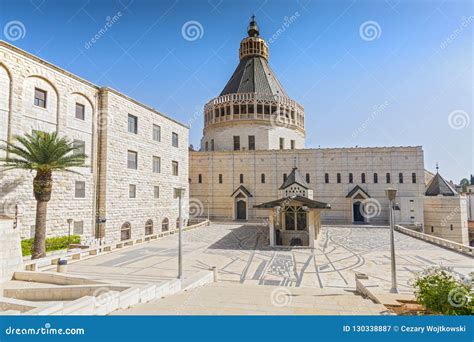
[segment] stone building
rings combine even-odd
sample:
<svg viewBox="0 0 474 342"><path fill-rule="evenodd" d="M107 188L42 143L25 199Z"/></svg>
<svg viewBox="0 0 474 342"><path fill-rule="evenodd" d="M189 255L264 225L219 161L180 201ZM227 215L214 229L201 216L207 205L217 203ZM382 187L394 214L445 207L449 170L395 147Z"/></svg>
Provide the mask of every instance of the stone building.
<svg viewBox="0 0 474 342"><path fill-rule="evenodd" d="M16 135L38 131L52 132L56 131L62 136L66 136L83 148L88 157L86 161L88 168L77 168L81 175L62 173L54 174L53 196L48 206L48 236L67 235L69 230L67 219L72 219L71 233L81 235L85 239L101 237L110 240L133 238L165 229L175 229L178 215L177 200L174 195L174 188L188 188L188 127L112 89L99 87L37 57L4 42L0 42L0 139L9 141ZM0 173L0 214L18 218L23 238L34 235L35 213L35 202L32 190L32 173L16 171ZM97 218L105 219L106 223L97 224ZM185 219L188 212L187 200L185 200Z"/></svg>
<svg viewBox="0 0 474 342"><path fill-rule="evenodd" d="M303 107L290 98L268 65L269 51L267 44L259 35L259 29L253 17L248 28L248 36L241 41L239 53L240 62L230 79L219 96L205 104L204 130L200 151L190 152L190 186L191 196L201 201L212 217L223 219L263 219L267 215L253 206L278 198L279 188L293 167L298 167L317 200L331 204L331 210L321 212L321 221L335 223L387 223L388 202L384 190L391 185L398 189L397 201L401 209L397 214L398 222L423 225L424 165L422 147L397 147L305 149L305 116ZM239 203L243 203L242 196L245 200L245 210L239 210ZM239 187L247 190L238 192L240 197L235 196Z"/></svg>

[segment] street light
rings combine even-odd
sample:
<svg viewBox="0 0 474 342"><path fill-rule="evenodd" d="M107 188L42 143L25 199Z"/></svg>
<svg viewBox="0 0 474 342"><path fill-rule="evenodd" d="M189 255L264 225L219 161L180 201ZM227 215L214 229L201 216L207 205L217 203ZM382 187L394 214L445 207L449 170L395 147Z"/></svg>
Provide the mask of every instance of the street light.
<svg viewBox="0 0 474 342"><path fill-rule="evenodd" d="M72 218L68 218L70 219L67 219L68 227L69 225L68 230L68 244L70 243L71 229L71 224L73 223L73 219Z"/></svg>
<svg viewBox="0 0 474 342"><path fill-rule="evenodd" d="M179 200L179 215L178 219L179 223L178 224L179 231L178 238L179 242L178 251L178 279L182 280L183 275L182 264L182 222L183 224L182 215L182 199L184 195L186 189L184 188L178 188L176 189Z"/></svg>
<svg viewBox="0 0 474 342"><path fill-rule="evenodd" d="M395 256L394 233L394 214L393 209L394 201L396 197L397 190L393 188L387 188L386 191L386 195L389 200L389 211L390 233L390 239L391 261L391 276L392 286L389 293L398 293L396 278L396 267Z"/></svg>

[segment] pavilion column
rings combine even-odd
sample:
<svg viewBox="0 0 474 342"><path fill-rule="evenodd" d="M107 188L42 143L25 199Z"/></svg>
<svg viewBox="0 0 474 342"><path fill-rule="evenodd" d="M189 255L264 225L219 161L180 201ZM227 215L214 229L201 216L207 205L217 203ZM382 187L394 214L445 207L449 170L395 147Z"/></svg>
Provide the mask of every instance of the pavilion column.
<svg viewBox="0 0 474 342"><path fill-rule="evenodd" d="M274 220L275 216L274 215L274 210L273 208L268 211L269 218L268 223L269 221L269 232L270 246L273 247L275 246L275 237Z"/></svg>

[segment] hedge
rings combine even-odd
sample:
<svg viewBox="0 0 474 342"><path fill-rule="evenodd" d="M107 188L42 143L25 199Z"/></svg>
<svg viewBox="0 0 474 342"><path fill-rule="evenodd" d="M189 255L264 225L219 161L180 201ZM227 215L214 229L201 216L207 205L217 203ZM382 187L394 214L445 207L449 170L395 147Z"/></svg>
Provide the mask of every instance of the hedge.
<svg viewBox="0 0 474 342"><path fill-rule="evenodd" d="M46 252L53 251L67 249L70 244L80 244L80 236L76 235L69 236L71 237L66 236L46 238ZM29 239L25 239L21 241L22 252L23 256L27 256L32 254L33 250L34 238Z"/></svg>

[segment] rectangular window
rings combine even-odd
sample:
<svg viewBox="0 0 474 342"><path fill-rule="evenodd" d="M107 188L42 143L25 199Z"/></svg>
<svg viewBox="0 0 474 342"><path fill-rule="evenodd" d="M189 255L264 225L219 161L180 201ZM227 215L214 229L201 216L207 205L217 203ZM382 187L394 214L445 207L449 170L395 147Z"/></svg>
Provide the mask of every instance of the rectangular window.
<svg viewBox="0 0 474 342"><path fill-rule="evenodd" d="M310 174L308 173L306 173L306 182L309 183L310 183Z"/></svg>
<svg viewBox="0 0 474 342"><path fill-rule="evenodd" d="M376 184L378 183L378 174L376 173L374 173L373 177L375 185Z"/></svg>
<svg viewBox="0 0 474 342"><path fill-rule="evenodd" d="M238 136L233 136L233 144L234 150L240 150L240 137Z"/></svg>
<svg viewBox="0 0 474 342"><path fill-rule="evenodd" d="M177 133L173 132L172 135L172 146L175 147L179 147L179 138Z"/></svg>
<svg viewBox="0 0 474 342"><path fill-rule="evenodd" d="M75 198L85 198L85 181L75 181Z"/></svg>
<svg viewBox="0 0 474 342"><path fill-rule="evenodd" d="M329 174L327 173L325 173L325 183L329 183Z"/></svg>
<svg viewBox="0 0 474 342"><path fill-rule="evenodd" d="M390 173L386 173L386 181L387 185L389 183L391 183L391 177Z"/></svg>
<svg viewBox="0 0 474 342"><path fill-rule="evenodd" d="M159 198L160 195L159 186L154 186L154 197L155 199Z"/></svg>
<svg viewBox="0 0 474 342"><path fill-rule="evenodd" d="M82 235L83 233L83 228L84 222L82 221L74 221L73 226L73 235Z"/></svg>
<svg viewBox="0 0 474 342"><path fill-rule="evenodd" d="M161 141L161 127L159 125L153 124L153 140L159 142Z"/></svg>
<svg viewBox="0 0 474 342"><path fill-rule="evenodd" d="M361 176L361 183L365 183L366 181L365 173L362 173Z"/></svg>
<svg viewBox="0 0 474 342"><path fill-rule="evenodd" d="M208 151L208 143L206 140L205 145L205 151Z"/></svg>
<svg viewBox="0 0 474 342"><path fill-rule="evenodd" d="M248 136L248 149L251 150L255 150L255 136L251 135L253 136Z"/></svg>
<svg viewBox="0 0 474 342"><path fill-rule="evenodd" d="M262 184L265 183L265 175L263 172L261 175L261 182Z"/></svg>
<svg viewBox="0 0 474 342"><path fill-rule="evenodd" d="M214 151L214 139L211 139L211 151Z"/></svg>
<svg viewBox="0 0 474 342"><path fill-rule="evenodd" d="M178 171L179 173L178 166L178 162L176 161L172 161L172 175L177 176L178 176Z"/></svg>
<svg viewBox="0 0 474 342"><path fill-rule="evenodd" d="M138 119L136 116L129 114L128 115L128 132L130 133L137 134L138 132Z"/></svg>
<svg viewBox="0 0 474 342"><path fill-rule="evenodd" d="M34 99L34 105L35 105L39 107L46 108L47 94L47 92L38 88L35 88Z"/></svg>
<svg viewBox="0 0 474 342"><path fill-rule="evenodd" d="M291 140L290 142L291 146L291 149L295 149L295 140Z"/></svg>
<svg viewBox="0 0 474 342"><path fill-rule="evenodd" d="M137 169L137 152L129 150L128 149L127 156L127 168L130 169Z"/></svg>
<svg viewBox="0 0 474 342"><path fill-rule="evenodd" d="M403 183L403 173L399 173L399 183Z"/></svg>
<svg viewBox="0 0 474 342"><path fill-rule="evenodd" d="M279 141L279 147L280 149L284 149L284 138L280 138Z"/></svg>
<svg viewBox="0 0 474 342"><path fill-rule="evenodd" d="M339 173L337 173L337 183L341 183L341 174Z"/></svg>
<svg viewBox="0 0 474 342"><path fill-rule="evenodd" d="M239 178L241 179L239 179L241 184L245 183L244 182L244 175L242 174L241 173Z"/></svg>
<svg viewBox="0 0 474 342"><path fill-rule="evenodd" d="M198 183L202 183L202 174L199 174L198 177Z"/></svg>
<svg viewBox="0 0 474 342"><path fill-rule="evenodd" d="M73 146L76 150L75 149L74 153L81 154L85 154L85 142L81 140L76 140L76 138L73 142Z"/></svg>
<svg viewBox="0 0 474 342"><path fill-rule="evenodd" d="M349 183L353 183L353 174L351 173L349 173Z"/></svg>
<svg viewBox="0 0 474 342"><path fill-rule="evenodd" d="M222 174L219 174L219 183L222 184L223 182L223 178Z"/></svg>
<svg viewBox="0 0 474 342"><path fill-rule="evenodd" d="M129 184L129 198L136 198L136 185L132 184Z"/></svg>
<svg viewBox="0 0 474 342"><path fill-rule="evenodd" d="M77 103L75 105L75 117L76 119L85 120L85 106L83 104Z"/></svg>
<svg viewBox="0 0 474 342"><path fill-rule="evenodd" d="M412 173L412 182L414 185L417 181L416 180L416 173Z"/></svg>
<svg viewBox="0 0 474 342"><path fill-rule="evenodd" d="M285 172L283 175L283 181L284 183L287 179L287 175Z"/></svg>
<svg viewBox="0 0 474 342"><path fill-rule="evenodd" d="M161 171L161 158L156 156L153 156L153 173L160 173Z"/></svg>

